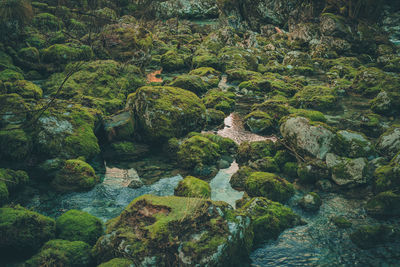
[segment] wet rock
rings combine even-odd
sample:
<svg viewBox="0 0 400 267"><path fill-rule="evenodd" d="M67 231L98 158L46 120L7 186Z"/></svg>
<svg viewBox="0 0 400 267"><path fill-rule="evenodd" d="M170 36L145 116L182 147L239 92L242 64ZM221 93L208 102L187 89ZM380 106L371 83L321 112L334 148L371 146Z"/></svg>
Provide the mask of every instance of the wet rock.
<svg viewBox="0 0 400 267"><path fill-rule="evenodd" d="M333 185L331 181L326 179L322 179L316 182L316 187L320 190L325 191L323 192L328 192L332 191L333 187Z"/></svg>
<svg viewBox="0 0 400 267"><path fill-rule="evenodd" d="M400 150L400 125L392 125L388 130L379 137L376 147L382 154L386 156L391 158L395 156Z"/></svg>
<svg viewBox="0 0 400 267"><path fill-rule="evenodd" d="M400 186L400 153L398 153L391 161L390 163L385 165L381 165L377 167L374 173L374 187L377 192L380 192L388 190L397 190Z"/></svg>
<svg viewBox="0 0 400 267"><path fill-rule="evenodd" d="M236 158L238 163L241 165L245 165L249 162L251 162L255 161L264 157L270 157L275 155L276 149L274 142L270 140L265 140L267 141L244 142L240 144Z"/></svg>
<svg viewBox="0 0 400 267"><path fill-rule="evenodd" d="M55 221L50 218L29 210L28 210L18 205L16 206L5 206L0 209L0 234L2 237L0 240L1 255L6 256L22 254L28 255L33 253L39 249L45 242L55 237Z"/></svg>
<svg viewBox="0 0 400 267"><path fill-rule="evenodd" d="M90 251L91 247L87 243L80 241L71 241L56 239L57 240L52 240L45 243L40 252L32 257L32 258L25 262L25 266L33 267L36 266L44 266L54 264L55 261L56 263L65 266L87 267L92 265L92 260L90 255Z"/></svg>
<svg viewBox="0 0 400 267"><path fill-rule="evenodd" d="M366 210L369 215L377 218L386 219L384 218L399 217L400 215L400 209L399 205L400 201L400 194L390 191L386 191L378 194L370 199L367 203L365 207Z"/></svg>
<svg viewBox="0 0 400 267"><path fill-rule="evenodd" d="M388 242L395 241L399 237L400 231L399 229L396 229L391 226L385 225L366 225L360 227L354 232L350 235L350 239L359 247L363 249L367 249L375 247L383 244Z"/></svg>
<svg viewBox="0 0 400 267"><path fill-rule="evenodd" d="M275 174L266 172L253 172L248 178L245 183L245 189L249 196L256 197L265 197L270 199L274 201L282 202L286 201L292 197L294 193L294 186L290 183L284 179L280 177Z"/></svg>
<svg viewBox="0 0 400 267"><path fill-rule="evenodd" d="M61 192L82 191L87 191L93 188L99 181L99 177L95 173L94 169L87 163L81 160L77 159L75 160L67 160L62 170L58 173L54 179L51 184L56 190Z"/></svg>
<svg viewBox="0 0 400 267"><path fill-rule="evenodd" d="M160 197L145 195L134 200L118 217L111 220L108 224L106 234L99 239L93 250L98 263L104 262L116 257L127 258L135 258L137 262L155 265L187 265L206 264L212 266L217 266L221 264L231 264L245 260L251 247L250 219L240 216L229 217L225 215L232 211L228 204L199 199L176 197ZM164 247L161 252L159 247Z"/></svg>
<svg viewBox="0 0 400 267"><path fill-rule="evenodd" d="M367 183L368 173L368 161L364 158L351 159L343 157L340 157L334 154L328 153L326 157L326 163L328 167L332 173L332 179L335 183L341 187L348 188L359 186Z"/></svg>
<svg viewBox="0 0 400 267"><path fill-rule="evenodd" d="M82 241L90 245L94 245L99 237L103 234L103 224L101 220L94 216L86 212L81 211L77 210L70 210L57 218L56 223L56 232L57 238L65 240L74 241Z"/></svg>
<svg viewBox="0 0 400 267"><path fill-rule="evenodd" d="M255 170L254 170L247 166L243 166L239 168L239 170L234 174L233 174L230 180L230 183L233 188L237 190L244 191L246 181L248 178Z"/></svg>
<svg viewBox="0 0 400 267"><path fill-rule="evenodd" d="M307 119L303 117L292 117L286 120L280 127L281 133L285 140L291 144L299 152L304 152L320 159L324 159L327 153L333 149L334 145L335 134L330 130L323 125L316 123L312 123Z"/></svg>
<svg viewBox="0 0 400 267"><path fill-rule="evenodd" d="M139 89L136 93L132 94L128 97L128 104L133 113L138 125L138 131L144 139L158 142L162 142L174 137L180 137L192 131L201 130L205 124L206 120L206 109L199 98L191 92L178 88L155 86L157 87L147 86Z"/></svg>
<svg viewBox="0 0 400 267"><path fill-rule="evenodd" d="M197 178L191 176L187 176L184 180L180 181L178 185L175 189L174 194L175 196L186 197L200 198L207 199L211 197L211 189L210 185L206 182Z"/></svg>
<svg viewBox="0 0 400 267"><path fill-rule="evenodd" d="M307 194L300 199L299 204L301 208L307 211L318 211L322 203L320 196L316 193L312 192Z"/></svg>
<svg viewBox="0 0 400 267"><path fill-rule="evenodd" d="M126 111L109 117L104 120L104 128L107 139L109 142L116 141L129 140L133 137L134 131L134 122L131 113Z"/></svg>

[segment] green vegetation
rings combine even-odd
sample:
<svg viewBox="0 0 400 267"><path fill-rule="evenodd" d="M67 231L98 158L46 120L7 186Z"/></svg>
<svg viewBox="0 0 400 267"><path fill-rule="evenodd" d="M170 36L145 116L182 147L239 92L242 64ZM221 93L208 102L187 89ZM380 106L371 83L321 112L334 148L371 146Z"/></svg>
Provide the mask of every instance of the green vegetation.
<svg viewBox="0 0 400 267"><path fill-rule="evenodd" d="M178 196L184 197L203 198L210 198L211 196L211 190L210 185L206 182L192 176L187 176L184 180L180 181L178 185L175 189L175 195Z"/></svg>

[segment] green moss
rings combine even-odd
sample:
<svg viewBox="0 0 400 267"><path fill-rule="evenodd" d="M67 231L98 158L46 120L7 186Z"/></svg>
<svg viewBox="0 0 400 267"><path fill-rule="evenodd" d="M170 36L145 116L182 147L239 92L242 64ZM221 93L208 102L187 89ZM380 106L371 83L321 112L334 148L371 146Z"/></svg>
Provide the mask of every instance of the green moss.
<svg viewBox="0 0 400 267"><path fill-rule="evenodd" d="M18 51L18 55L22 60L37 64L40 60L40 56L39 51L37 48L33 47L25 47L27 48L23 48Z"/></svg>
<svg viewBox="0 0 400 267"><path fill-rule="evenodd" d="M201 135L207 138L211 141L215 143L219 146L219 151L221 155L231 155L235 153L236 153L238 146L234 141L229 138L223 137L219 135L213 134L209 134L205 133Z"/></svg>
<svg viewBox="0 0 400 267"><path fill-rule="evenodd" d="M103 234L103 225L101 220L94 216L86 212L75 210L70 210L59 217L56 221L56 232L57 238L72 241L82 241L90 245L94 245L99 237Z"/></svg>
<svg viewBox="0 0 400 267"><path fill-rule="evenodd" d="M323 111L326 110L331 110L337 108L336 101L337 103L338 98L335 91L329 87L319 86L307 86L295 94L291 101L295 106L303 108L310 108Z"/></svg>
<svg viewBox="0 0 400 267"><path fill-rule="evenodd" d="M231 92L227 92L217 89L212 89L207 92L207 93L202 99L204 103L207 108L214 108L214 109L222 111L226 115L230 114L233 110L235 106L235 100L236 96L235 94Z"/></svg>
<svg viewBox="0 0 400 267"><path fill-rule="evenodd" d="M189 169L193 169L196 167L201 167L205 165L210 165L215 164L217 160L220 156L220 149L219 145L211 141L207 138L200 136L193 136L185 141L181 146L177 154L179 164L184 168Z"/></svg>
<svg viewBox="0 0 400 267"><path fill-rule="evenodd" d="M14 70L8 69L6 69L0 72L0 81L9 81L24 80L24 76L21 73Z"/></svg>
<svg viewBox="0 0 400 267"><path fill-rule="evenodd" d="M276 162L275 161L273 157L264 157L262 158L257 160L251 163L249 166L254 169L258 171L265 172L278 173L280 172L280 168Z"/></svg>
<svg viewBox="0 0 400 267"><path fill-rule="evenodd" d="M234 174L233 174L230 180L230 183L233 188L237 190L244 191L245 185L246 182L248 178L255 170L247 166L243 166L239 168L239 170Z"/></svg>
<svg viewBox="0 0 400 267"><path fill-rule="evenodd" d="M120 258L115 258L111 260L101 264L97 267L129 267L133 266L133 261L129 260L130 259Z"/></svg>
<svg viewBox="0 0 400 267"><path fill-rule="evenodd" d="M221 74L220 72L211 67L200 67L191 71L190 71L189 75L195 75L203 77L206 77L211 75L214 76L220 76Z"/></svg>
<svg viewBox="0 0 400 267"><path fill-rule="evenodd" d="M239 84L239 89L245 89L249 91L264 93L266 93L270 91L271 89L271 83L268 79L264 79L256 78L258 79L253 79L246 81L243 82Z"/></svg>
<svg viewBox="0 0 400 267"><path fill-rule="evenodd" d="M301 116L309 119L312 121L326 122L327 120L322 112L313 110L300 109L296 109L292 108L294 109L289 109L291 114L293 114L296 116Z"/></svg>
<svg viewBox="0 0 400 267"><path fill-rule="evenodd" d="M244 118L245 122L245 126L252 132L258 134L271 134L275 127L273 118L268 114L266 112L258 111L253 111Z"/></svg>
<svg viewBox="0 0 400 267"><path fill-rule="evenodd" d="M245 184L245 188L247 193L251 196L259 196L266 197L274 201L284 202L293 196L294 192L294 186L288 182L284 179L274 174L265 172L255 172L250 175Z"/></svg>
<svg viewBox="0 0 400 267"><path fill-rule="evenodd" d="M213 108L209 108L206 110L207 120L207 125L210 126L218 126L223 124L226 116L225 113L219 110L217 110Z"/></svg>
<svg viewBox="0 0 400 267"><path fill-rule="evenodd" d="M81 160L67 160L64 167L56 176L52 182L52 185L56 190L64 192L75 191L86 191L91 189L99 182L99 178L97 177L93 168L87 163Z"/></svg>
<svg viewBox="0 0 400 267"><path fill-rule="evenodd" d="M3 204L7 203L9 196L8 188L7 187L6 183L2 180L0 180L0 208Z"/></svg>
<svg viewBox="0 0 400 267"><path fill-rule="evenodd" d="M184 197L205 198L210 198L211 196L211 189L210 185L206 182L197 178L191 176L187 176L184 180L180 181L178 185L175 189L175 195L178 196Z"/></svg>
<svg viewBox="0 0 400 267"><path fill-rule="evenodd" d="M376 191L378 192L382 192L388 190L395 190L396 188L400 188L400 171L398 167L394 163L390 163L392 164L382 166L376 169L374 175L374 186Z"/></svg>
<svg viewBox="0 0 400 267"><path fill-rule="evenodd" d="M33 24L38 28L43 31L58 31L62 29L63 25L63 23L61 19L57 17L52 14L46 13L42 13L38 14L34 17Z"/></svg>
<svg viewBox="0 0 400 267"><path fill-rule="evenodd" d="M257 78L261 78L262 76L261 74L257 72L239 68L233 68L235 69L231 69L226 72L228 81L231 82L235 82L239 83L250 80L251 79Z"/></svg>
<svg viewBox="0 0 400 267"><path fill-rule="evenodd" d="M270 140L265 140L267 141L245 142L241 143L239 147L236 159L239 164L245 164L250 161L255 161L264 157L269 157L274 156L276 152L276 148L274 142Z"/></svg>
<svg viewBox="0 0 400 267"><path fill-rule="evenodd" d="M311 161L299 164L297 174L301 183L307 184L311 184L321 179L324 179L329 177L329 172L328 170L325 162L318 160L313 160Z"/></svg>
<svg viewBox="0 0 400 267"><path fill-rule="evenodd" d="M252 226L254 233L254 244L257 245L270 239L276 239L283 230L298 225L300 221L300 217L294 213L291 209L281 204L261 197L251 199L238 209L237 213L249 216L252 222Z"/></svg>
<svg viewBox="0 0 400 267"><path fill-rule="evenodd" d="M38 100L42 98L43 92L41 88L33 83L25 80L19 80L15 82L14 82L9 90L9 93L16 93L25 98L32 98Z"/></svg>
<svg viewBox="0 0 400 267"><path fill-rule="evenodd" d="M205 50L203 50L199 53L198 53L193 57L192 62L193 66L197 68L206 67L210 67L218 69L220 68L220 63L218 60L217 56Z"/></svg>
<svg viewBox="0 0 400 267"><path fill-rule="evenodd" d="M399 204L400 200L400 195L394 192L390 191L385 191L387 192L382 192L370 199L366 204L365 208L369 215L379 218L385 218L396 217L400 216L400 208Z"/></svg>
<svg viewBox="0 0 400 267"><path fill-rule="evenodd" d="M189 75L186 74L175 77L175 79L168 85L174 87L178 87L192 92L198 95L200 95L206 92L208 87L208 85L203 80L200 76L194 75Z"/></svg>
<svg viewBox="0 0 400 267"><path fill-rule="evenodd" d="M64 64L75 61L86 60L93 58L93 53L90 47L84 45L78 46L70 44L55 44L41 51L42 56L42 60L47 63Z"/></svg>
<svg viewBox="0 0 400 267"><path fill-rule="evenodd" d="M19 129L11 130L0 130L0 159L7 160L23 160L27 158L31 152L32 146L30 138L24 131Z"/></svg>
<svg viewBox="0 0 400 267"><path fill-rule="evenodd" d="M171 50L162 55L160 63L161 63L161 65L165 71L174 71L183 69L186 66L185 63L184 57L179 54L178 53L178 52L174 50Z"/></svg>
<svg viewBox="0 0 400 267"><path fill-rule="evenodd" d="M352 88L355 92L369 96L378 94L381 89L381 86L385 78L385 73L381 70L377 68L361 68L357 73L353 81Z"/></svg>
<svg viewBox="0 0 400 267"><path fill-rule="evenodd" d="M30 267L41 266L69 266L86 267L91 266L92 262L90 251L90 246L82 241L69 241L56 239L47 242L42 248L40 252L27 261L26 261L25 265Z"/></svg>
<svg viewBox="0 0 400 267"><path fill-rule="evenodd" d="M7 187L7 191L11 193L13 191L27 184L29 180L29 178L28 174L24 171L19 170L17 171L9 169L0 169L0 181L4 183Z"/></svg>
<svg viewBox="0 0 400 267"><path fill-rule="evenodd" d="M138 131L145 139L158 142L162 142L174 137L180 137L185 135L190 132L202 129L206 121L205 113L206 109L199 98L193 93L189 91L173 87L147 86L141 88L135 93L128 97L128 102L135 114L135 120L139 127Z"/></svg>
<svg viewBox="0 0 400 267"><path fill-rule="evenodd" d="M258 64L257 63L257 59L255 55L246 50L242 48L236 47L227 47L222 48L219 52L218 59L224 71L232 69L239 68L249 70L253 70L257 69Z"/></svg>
<svg viewBox="0 0 400 267"><path fill-rule="evenodd" d="M278 150L275 155L274 158L274 160L278 165L281 169L285 164L285 163L294 161L297 159L287 150Z"/></svg>
<svg viewBox="0 0 400 267"><path fill-rule="evenodd" d="M7 255L7 253L13 253L10 255L18 255L18 253L29 254L38 250L47 240L54 238L55 232L55 221L52 219L44 216L32 211L30 211L20 206L6 206L0 209L0 236L2 237L0 240L0 245L1 251Z"/></svg>
<svg viewBox="0 0 400 267"><path fill-rule="evenodd" d="M342 216L334 216L336 217L332 217L331 220L338 228L345 229L350 228L352 226L352 222L350 221L346 218Z"/></svg>
<svg viewBox="0 0 400 267"><path fill-rule="evenodd" d="M297 178L298 164L297 162L286 162L282 168L282 172L286 175L292 179L293 179Z"/></svg>

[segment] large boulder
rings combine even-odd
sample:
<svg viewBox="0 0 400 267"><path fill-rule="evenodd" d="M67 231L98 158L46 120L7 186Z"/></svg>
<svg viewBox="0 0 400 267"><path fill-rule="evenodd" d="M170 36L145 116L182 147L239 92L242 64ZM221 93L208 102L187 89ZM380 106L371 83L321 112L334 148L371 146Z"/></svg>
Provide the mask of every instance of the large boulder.
<svg viewBox="0 0 400 267"><path fill-rule="evenodd" d="M55 220L24 208L20 206L6 206L0 209L0 253L4 256L10 256L6 253L12 253L12 255L18 255L18 253L29 254L37 250L47 241L55 237Z"/></svg>
<svg viewBox="0 0 400 267"><path fill-rule="evenodd" d="M352 159L338 156L332 153L328 153L326 157L326 163L332 174L332 179L338 186L350 188L360 185L366 184L368 179L368 163L367 159L363 158Z"/></svg>
<svg viewBox="0 0 400 267"><path fill-rule="evenodd" d="M334 146L334 141L336 137L334 133L323 125L318 123L312 123L307 119L303 117L291 117L281 124L280 130L283 137L289 144L293 145L293 148L297 151L301 153L303 152L319 159L324 159L327 153L331 151Z"/></svg>
<svg viewBox="0 0 400 267"><path fill-rule="evenodd" d="M139 89L136 93L132 94L128 97L128 104L134 114L138 129L143 138L151 141L162 142L174 137L180 137L192 131L201 130L205 124L206 120L206 109L199 98L193 93L180 88L157 86L146 86Z"/></svg>
<svg viewBox="0 0 400 267"><path fill-rule="evenodd" d="M228 266L245 260L252 245L251 241L250 220L242 216L226 216L233 212L229 204L196 198L168 197L160 197L148 195L144 195L132 201L126 209L117 217L107 223L106 235L102 236L94 246L93 253L99 263L108 261L116 257L122 258L135 259L139 265L164 266L189 266L193 265L212 266Z"/></svg>

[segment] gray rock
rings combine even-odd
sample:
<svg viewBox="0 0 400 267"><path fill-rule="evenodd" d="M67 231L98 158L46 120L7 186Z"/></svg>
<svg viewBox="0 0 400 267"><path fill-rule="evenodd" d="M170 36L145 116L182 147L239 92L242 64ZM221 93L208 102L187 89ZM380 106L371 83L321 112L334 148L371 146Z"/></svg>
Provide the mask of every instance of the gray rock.
<svg viewBox="0 0 400 267"><path fill-rule="evenodd" d="M338 185L346 188L350 188L367 183L368 171L368 163L367 159L363 158L352 159L338 156L329 152L326 156L326 161L327 167L331 170L332 176L332 180Z"/></svg>
<svg viewBox="0 0 400 267"><path fill-rule="evenodd" d="M400 125L395 125L390 128L383 134L380 137L376 146L379 151L390 158L393 158L400 150Z"/></svg>

